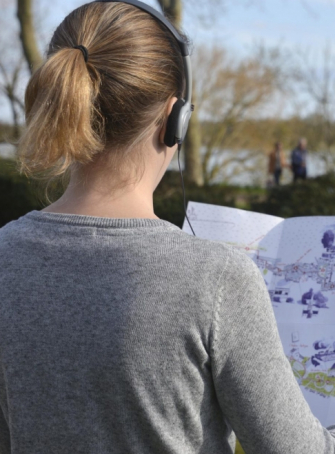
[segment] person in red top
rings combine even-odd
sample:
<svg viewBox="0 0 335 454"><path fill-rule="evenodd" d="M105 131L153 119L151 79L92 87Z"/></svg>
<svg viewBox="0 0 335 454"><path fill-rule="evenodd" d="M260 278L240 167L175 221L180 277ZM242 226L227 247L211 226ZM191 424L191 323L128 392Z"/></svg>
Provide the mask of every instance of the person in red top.
<svg viewBox="0 0 335 454"><path fill-rule="evenodd" d="M274 148L272 152L270 153L269 158L269 168L268 170L269 174L274 176L274 180L277 187L280 183L280 179L282 174L282 169L287 166L285 156L283 151L281 142L277 142L274 144Z"/></svg>

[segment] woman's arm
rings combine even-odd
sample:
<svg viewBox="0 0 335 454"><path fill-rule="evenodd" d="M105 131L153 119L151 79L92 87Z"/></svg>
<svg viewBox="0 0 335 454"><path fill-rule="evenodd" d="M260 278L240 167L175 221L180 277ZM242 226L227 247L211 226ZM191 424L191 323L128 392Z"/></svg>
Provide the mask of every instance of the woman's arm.
<svg viewBox="0 0 335 454"><path fill-rule="evenodd" d="M236 251L230 259L230 265L222 275L217 298L217 303L212 333L212 346L211 351L213 376L217 394L223 413L233 429L247 454L335 454L335 432L330 432L323 428L318 420L313 416L296 380L283 350L267 289L260 273L255 264L247 257Z"/></svg>
<svg viewBox="0 0 335 454"><path fill-rule="evenodd" d="M1 405L0 406L0 454L11 454L10 435L9 428L8 426L2 410Z"/></svg>

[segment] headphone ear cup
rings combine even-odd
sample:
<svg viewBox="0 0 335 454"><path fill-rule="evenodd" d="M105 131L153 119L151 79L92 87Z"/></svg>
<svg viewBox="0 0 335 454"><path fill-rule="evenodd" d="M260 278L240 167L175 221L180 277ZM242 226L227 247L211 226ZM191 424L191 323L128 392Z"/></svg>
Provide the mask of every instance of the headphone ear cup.
<svg viewBox="0 0 335 454"><path fill-rule="evenodd" d="M164 138L164 144L169 147L173 147L176 143L176 139L175 139L178 123L180 117L180 113L182 108L185 104L185 101L182 99L178 99L173 106L172 110L169 116L167 121L166 132Z"/></svg>

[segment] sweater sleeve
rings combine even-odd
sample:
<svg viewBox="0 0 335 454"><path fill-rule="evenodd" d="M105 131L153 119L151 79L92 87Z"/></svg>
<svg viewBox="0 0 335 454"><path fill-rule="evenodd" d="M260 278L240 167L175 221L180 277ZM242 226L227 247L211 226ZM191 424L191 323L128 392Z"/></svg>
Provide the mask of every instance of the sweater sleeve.
<svg viewBox="0 0 335 454"><path fill-rule="evenodd" d="M268 292L261 274L254 263L242 253L234 251L220 280L212 333L211 358L214 383L222 411L226 419L233 429L242 446L247 454L294 454L298 453L311 454L335 454L335 429L326 430L312 414L296 380L283 350Z"/></svg>

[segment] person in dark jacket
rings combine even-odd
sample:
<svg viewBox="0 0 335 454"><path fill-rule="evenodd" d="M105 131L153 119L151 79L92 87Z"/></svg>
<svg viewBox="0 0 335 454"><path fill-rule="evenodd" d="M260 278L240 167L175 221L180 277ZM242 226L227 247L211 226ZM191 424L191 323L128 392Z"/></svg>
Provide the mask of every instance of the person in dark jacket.
<svg viewBox="0 0 335 454"><path fill-rule="evenodd" d="M295 182L299 179L305 180L307 177L306 159L307 155L307 141L305 138L301 138L298 143L297 147L292 151L291 156L291 166L293 174L293 181Z"/></svg>

